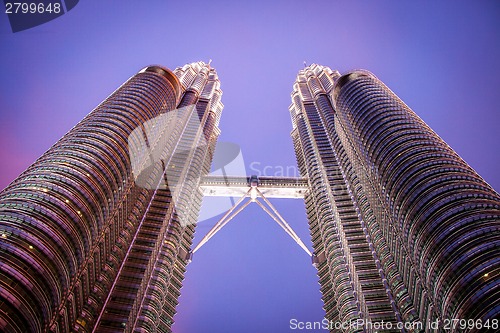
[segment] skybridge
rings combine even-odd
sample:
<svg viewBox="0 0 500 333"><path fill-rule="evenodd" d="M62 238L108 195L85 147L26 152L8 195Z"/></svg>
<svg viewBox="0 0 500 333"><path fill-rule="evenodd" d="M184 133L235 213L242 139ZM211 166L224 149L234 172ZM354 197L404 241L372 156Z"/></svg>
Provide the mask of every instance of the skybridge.
<svg viewBox="0 0 500 333"><path fill-rule="evenodd" d="M200 186L204 196L239 197L243 195L247 195L253 198L257 196L257 190L267 198L292 198L303 199L309 187L307 178L289 177L256 177L258 176L245 177L208 176L203 178Z"/></svg>
<svg viewBox="0 0 500 333"><path fill-rule="evenodd" d="M194 248L189 254L189 260L191 260L193 254L197 251L230 221L250 204L255 203L263 209L309 256L313 258L313 264L316 259L310 251L278 211L269 200L269 198L303 199L309 190L309 186L307 178L293 177L260 177L256 176L244 177L212 176L207 176L202 179L200 186L204 196L233 197L240 197L235 203L222 217Z"/></svg>

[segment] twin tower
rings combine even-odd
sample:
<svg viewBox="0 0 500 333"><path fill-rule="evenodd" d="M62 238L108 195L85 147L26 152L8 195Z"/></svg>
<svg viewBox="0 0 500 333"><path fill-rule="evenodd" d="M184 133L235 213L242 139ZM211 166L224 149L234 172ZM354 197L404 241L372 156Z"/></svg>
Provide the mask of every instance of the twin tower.
<svg viewBox="0 0 500 333"><path fill-rule="evenodd" d="M0 193L0 332L170 332L203 196L202 183L209 172L219 132L218 125L222 110L220 83L214 67L199 61L171 71L158 66L147 67L132 77L90 113ZM332 324L332 332L375 332L376 328L351 323L386 322L384 332L476 332L497 331L500 312L500 196L434 132L388 88L370 72L356 71L341 75L327 67L314 64L299 71L293 90L290 111L293 127L291 134L305 191L304 198L326 317ZM461 320L447 329L443 325L452 320ZM464 320L474 320L474 325L462 325ZM439 319L439 327L427 325ZM248 178L250 189L256 179Z"/></svg>

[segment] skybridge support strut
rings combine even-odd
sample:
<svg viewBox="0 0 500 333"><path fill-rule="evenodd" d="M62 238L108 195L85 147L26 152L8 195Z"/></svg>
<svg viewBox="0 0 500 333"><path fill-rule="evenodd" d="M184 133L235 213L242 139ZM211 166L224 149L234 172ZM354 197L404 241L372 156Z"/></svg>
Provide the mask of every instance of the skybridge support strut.
<svg viewBox="0 0 500 333"><path fill-rule="evenodd" d="M244 200L249 192L250 194L251 189L249 189L247 193L240 198L212 228L204 237L196 247L191 251L193 254L199 249L207 242L233 218L247 206L251 201L249 200L239 208L237 208Z"/></svg>
<svg viewBox="0 0 500 333"><path fill-rule="evenodd" d="M267 214L272 217L294 241L312 258L312 254L300 238L286 221L279 213L275 207L271 203L259 190L257 187L256 189L259 194L259 197L263 199L266 204L271 208L272 212L267 209L260 201L256 200L255 201Z"/></svg>

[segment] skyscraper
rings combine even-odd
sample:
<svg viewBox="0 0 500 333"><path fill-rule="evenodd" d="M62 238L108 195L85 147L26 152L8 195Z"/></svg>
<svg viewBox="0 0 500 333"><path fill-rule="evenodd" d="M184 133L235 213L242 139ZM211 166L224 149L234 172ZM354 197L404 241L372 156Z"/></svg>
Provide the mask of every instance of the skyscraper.
<svg viewBox="0 0 500 333"><path fill-rule="evenodd" d="M299 72L294 87L290 109L293 126L292 135L301 176L309 178L310 189L305 201L326 315L331 322L345 323L358 321L364 325L355 325L331 330L348 332L377 331L365 323L386 322L386 332L416 331L425 330L427 322L441 320L441 327L449 319L475 319L485 321L500 317L500 223L500 197L491 187L381 81L368 71L355 71L342 75L327 67L312 65ZM414 323L409 329L396 329L398 323ZM470 331L480 332L479 326L472 326ZM469 331L458 327L456 331Z"/></svg>
<svg viewBox="0 0 500 333"><path fill-rule="evenodd" d="M332 332L415 332L428 330L428 323L453 319L474 319L484 323L500 315L499 250L500 246L500 196L384 84L368 71L356 71L343 75L324 66L312 65L300 71L295 82L290 111L293 126L292 137L302 178L250 177L207 177L219 132L218 125L222 110L220 83L214 68L200 61L171 71L159 66L146 67L120 87L0 193L0 332L170 332L185 270L192 254L191 245L203 195L229 195L238 193L250 198L243 206L231 208L195 250L252 201L258 203L310 255L309 250L265 197L304 198L314 247L313 263L317 268L327 318ZM477 321L471 326L454 331L480 332ZM269 204L270 209L258 201L259 197Z"/></svg>
<svg viewBox="0 0 500 333"><path fill-rule="evenodd" d="M201 176L208 173L219 130L217 126L222 109L220 84L215 70L208 64L197 62L172 71L158 66L146 67L127 81L71 130L5 189L0 194L0 331L11 332L130 332L134 330L165 332L170 330L202 197L198 184Z"/></svg>

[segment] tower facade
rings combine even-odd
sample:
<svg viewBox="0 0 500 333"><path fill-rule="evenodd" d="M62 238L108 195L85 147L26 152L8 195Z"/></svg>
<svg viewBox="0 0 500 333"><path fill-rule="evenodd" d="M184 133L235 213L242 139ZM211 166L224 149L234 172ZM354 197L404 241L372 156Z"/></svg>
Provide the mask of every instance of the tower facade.
<svg viewBox="0 0 500 333"><path fill-rule="evenodd" d="M312 65L299 72L294 87L290 109L293 127L292 135L301 176L309 178L310 190L305 199L326 317L332 322L361 324L342 327L345 332L371 332L377 329L367 324L384 321L387 332L424 331L428 321L452 319L480 319L485 322L499 316L500 271L500 196L435 133L387 87L370 72L356 71L343 75L326 67Z"/></svg>
<svg viewBox="0 0 500 333"><path fill-rule="evenodd" d="M132 77L88 115L6 188L0 194L0 330L8 332L96 332L169 331L182 282L202 196L198 184L202 176L208 173L219 130L218 123L222 109L220 84L215 69L200 61L172 71L158 66L147 67Z"/></svg>

